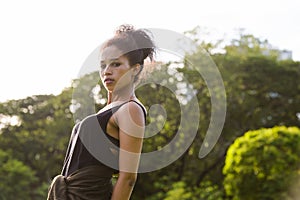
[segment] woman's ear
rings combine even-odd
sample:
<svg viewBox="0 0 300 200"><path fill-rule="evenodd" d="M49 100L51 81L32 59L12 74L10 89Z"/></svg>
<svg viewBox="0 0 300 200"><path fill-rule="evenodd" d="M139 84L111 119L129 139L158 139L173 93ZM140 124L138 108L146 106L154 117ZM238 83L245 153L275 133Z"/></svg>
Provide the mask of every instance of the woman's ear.
<svg viewBox="0 0 300 200"><path fill-rule="evenodd" d="M133 67L134 76L138 75L140 73L141 69L141 65L139 64L135 64Z"/></svg>

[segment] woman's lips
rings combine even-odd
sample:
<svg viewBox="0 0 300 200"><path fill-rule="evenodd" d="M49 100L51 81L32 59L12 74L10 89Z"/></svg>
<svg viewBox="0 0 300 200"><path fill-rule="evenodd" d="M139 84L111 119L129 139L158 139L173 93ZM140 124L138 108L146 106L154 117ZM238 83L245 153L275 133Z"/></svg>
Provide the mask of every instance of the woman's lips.
<svg viewBox="0 0 300 200"><path fill-rule="evenodd" d="M104 81L104 83L109 84L111 84L114 80L110 78L106 78Z"/></svg>

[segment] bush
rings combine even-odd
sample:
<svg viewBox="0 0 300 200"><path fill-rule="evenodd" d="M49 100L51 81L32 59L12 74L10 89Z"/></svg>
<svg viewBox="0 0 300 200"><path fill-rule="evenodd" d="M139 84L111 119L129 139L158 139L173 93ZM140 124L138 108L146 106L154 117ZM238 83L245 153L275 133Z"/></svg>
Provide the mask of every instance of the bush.
<svg viewBox="0 0 300 200"><path fill-rule="evenodd" d="M294 199L293 194L294 189L292 185L297 183L300 179L299 167L300 161L300 129L296 127L289 127L279 126L281 127L268 128L270 129L264 128L257 130L247 132L244 136L237 138L233 144L228 148L224 169L223 167L224 181L224 187L226 194L230 199L237 200L259 199L262 200L273 199L271 200Z"/></svg>

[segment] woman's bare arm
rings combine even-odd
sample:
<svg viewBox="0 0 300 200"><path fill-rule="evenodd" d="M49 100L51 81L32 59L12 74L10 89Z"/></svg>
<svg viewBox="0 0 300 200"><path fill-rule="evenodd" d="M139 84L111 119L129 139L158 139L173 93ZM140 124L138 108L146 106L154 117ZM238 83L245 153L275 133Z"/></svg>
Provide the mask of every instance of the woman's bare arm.
<svg viewBox="0 0 300 200"><path fill-rule="evenodd" d="M131 194L135 184L137 177L137 173L142 145L144 132L145 122L143 110L140 106L133 102L129 102L123 106L117 111L116 116L116 122L119 127L120 152L119 157L119 176L114 188L112 196L112 200L126 200L130 199Z"/></svg>

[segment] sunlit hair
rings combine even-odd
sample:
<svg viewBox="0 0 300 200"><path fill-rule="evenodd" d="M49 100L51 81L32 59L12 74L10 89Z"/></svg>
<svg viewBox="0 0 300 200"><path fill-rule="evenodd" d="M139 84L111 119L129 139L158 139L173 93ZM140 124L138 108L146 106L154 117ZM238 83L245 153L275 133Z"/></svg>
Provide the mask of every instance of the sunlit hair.
<svg viewBox="0 0 300 200"><path fill-rule="evenodd" d="M151 62L154 60L154 56L156 47L151 37L150 38L151 32L146 29L135 29L132 25L126 24L122 24L124 25L119 26L115 32L115 35L110 39L105 42L102 46L101 51L107 47L114 46L121 51L121 54L127 58L131 67L136 64L141 64L141 69L137 76L135 82L138 78L138 76L142 70L144 65L144 59L149 58Z"/></svg>

